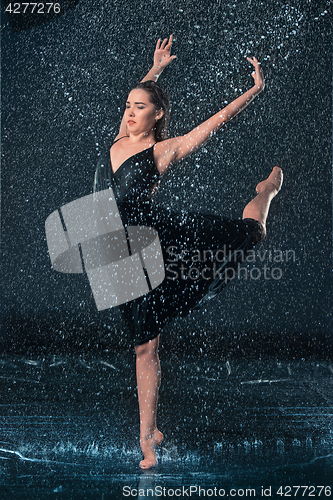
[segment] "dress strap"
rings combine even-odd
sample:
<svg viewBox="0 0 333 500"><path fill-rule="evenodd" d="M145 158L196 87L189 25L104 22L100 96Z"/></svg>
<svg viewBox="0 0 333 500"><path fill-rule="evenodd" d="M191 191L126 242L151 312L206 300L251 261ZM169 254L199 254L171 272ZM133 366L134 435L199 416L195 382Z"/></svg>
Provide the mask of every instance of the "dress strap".
<svg viewBox="0 0 333 500"><path fill-rule="evenodd" d="M119 141L120 140L126 137L129 137L127 136L123 136L113 141L112 145Z"/></svg>

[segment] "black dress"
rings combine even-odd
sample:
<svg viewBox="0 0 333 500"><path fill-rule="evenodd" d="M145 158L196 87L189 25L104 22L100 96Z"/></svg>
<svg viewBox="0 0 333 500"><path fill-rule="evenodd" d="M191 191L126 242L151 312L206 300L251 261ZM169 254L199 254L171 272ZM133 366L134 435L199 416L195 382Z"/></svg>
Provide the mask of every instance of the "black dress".
<svg viewBox="0 0 333 500"><path fill-rule="evenodd" d="M95 175L94 192L112 187L124 226L148 226L154 228L158 233L162 249L165 268L165 278L159 286L145 295L119 306L127 328L130 332L135 345L142 344L156 337L164 327L177 316L184 316L215 296L234 276L237 268L244 259L248 251L254 247L263 237L260 223L252 219L238 219L232 220L215 215L187 212L175 212L155 202L152 193L157 187L161 176L154 164L153 146L128 158L114 173L112 169L109 154L99 162Z"/></svg>

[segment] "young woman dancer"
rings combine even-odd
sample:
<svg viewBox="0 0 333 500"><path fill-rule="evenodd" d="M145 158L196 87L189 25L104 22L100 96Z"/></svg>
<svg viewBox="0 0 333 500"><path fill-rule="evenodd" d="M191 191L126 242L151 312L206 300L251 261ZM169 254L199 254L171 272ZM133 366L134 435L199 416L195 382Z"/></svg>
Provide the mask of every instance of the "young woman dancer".
<svg viewBox="0 0 333 500"><path fill-rule="evenodd" d="M174 251L172 260L175 279L164 279L160 286L140 298L120 306L127 328L133 333L136 356L136 370L140 417L140 444L144 458L140 463L141 469L149 469L157 464L155 449L163 441L163 434L158 430L156 421L158 394L161 378L161 372L158 354L159 333L176 315L185 315L205 300L212 297L222 289L229 280L228 273L266 234L266 220L271 200L275 197L282 185L282 170L275 166L268 178L256 186L257 196L245 207L242 219L231 220L222 217L195 213L173 212L156 204L153 196L161 177L169 167L196 151L227 122L245 108L265 88L260 65L256 58L246 58L254 67L253 73L254 85L242 95L185 135L171 138L166 138L166 127L169 115L169 101L164 91L156 82L163 70L177 56L171 55L172 36L162 42L158 40L154 55L154 65L142 81L131 90L126 101L126 107L119 132L110 150L111 167L109 185L113 190L124 225L143 225L155 228L158 232L165 263L170 262L170 248L178 249L178 261ZM205 248L214 251L227 247L229 252L223 262L218 261L218 272L209 274L206 263L200 263L206 267L199 269L199 279L188 279L177 272L181 267L181 255L192 250L201 251ZM97 172L94 190L100 190Z"/></svg>

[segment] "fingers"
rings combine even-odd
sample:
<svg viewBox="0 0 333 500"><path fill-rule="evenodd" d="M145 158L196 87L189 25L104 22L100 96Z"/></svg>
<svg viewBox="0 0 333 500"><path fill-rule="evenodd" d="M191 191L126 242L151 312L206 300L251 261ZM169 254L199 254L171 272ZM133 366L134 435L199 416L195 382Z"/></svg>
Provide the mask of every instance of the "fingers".
<svg viewBox="0 0 333 500"><path fill-rule="evenodd" d="M256 67L257 66L261 65L260 64L256 58L254 57L252 58L254 59L252 59L248 57L247 56L247 60Z"/></svg>
<svg viewBox="0 0 333 500"><path fill-rule="evenodd" d="M247 56L247 60L254 66L255 70L252 74L253 78L255 74L261 75L259 76L263 77L263 74L261 66L258 60L254 57L252 59L248 57Z"/></svg>
<svg viewBox="0 0 333 500"><path fill-rule="evenodd" d="M161 47L159 47L163 50L165 49L167 44L168 44L168 40L169 39L165 38L162 43Z"/></svg>
<svg viewBox="0 0 333 500"><path fill-rule="evenodd" d="M168 41L168 39L165 39L163 43L167 42L165 46L163 47L166 49L171 50L171 48L173 40L173 35L171 34Z"/></svg>
<svg viewBox="0 0 333 500"><path fill-rule="evenodd" d="M161 44L161 39L159 38L156 45L155 50L171 50L171 48L173 40L173 35L171 34L169 38L165 38Z"/></svg>
<svg viewBox="0 0 333 500"><path fill-rule="evenodd" d="M247 60L253 65L255 70L251 73L251 75L255 81L255 85L261 90L263 90L265 85L264 80L263 74L261 66L259 62L254 56L252 60L251 58L247 57Z"/></svg>

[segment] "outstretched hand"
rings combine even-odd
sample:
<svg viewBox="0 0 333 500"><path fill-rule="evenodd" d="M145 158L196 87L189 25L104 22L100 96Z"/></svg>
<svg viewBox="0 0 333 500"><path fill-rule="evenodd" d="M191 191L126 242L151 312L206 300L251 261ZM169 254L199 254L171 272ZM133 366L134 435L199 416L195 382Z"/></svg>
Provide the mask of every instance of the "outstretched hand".
<svg viewBox="0 0 333 500"><path fill-rule="evenodd" d="M252 58L247 57L247 60L254 66L255 70L251 74L254 80L255 85L259 88L257 89L261 91L263 90L265 85L264 80L262 69L260 64L256 58L250 59Z"/></svg>
<svg viewBox="0 0 333 500"><path fill-rule="evenodd" d="M166 37L161 43L161 39L158 39L155 50L154 55L154 67L163 69L170 64L171 61L178 57L175 55L171 55L171 50L173 38L173 35L170 35L169 40Z"/></svg>

